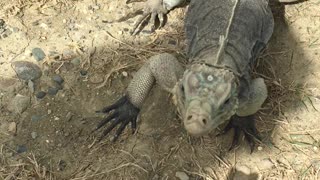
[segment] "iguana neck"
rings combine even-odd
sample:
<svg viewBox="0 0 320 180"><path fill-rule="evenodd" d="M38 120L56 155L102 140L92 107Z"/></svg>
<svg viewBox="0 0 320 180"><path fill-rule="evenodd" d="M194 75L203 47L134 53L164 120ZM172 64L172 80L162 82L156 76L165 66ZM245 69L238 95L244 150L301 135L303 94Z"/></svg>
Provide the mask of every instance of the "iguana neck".
<svg viewBox="0 0 320 180"><path fill-rule="evenodd" d="M234 73L235 76L239 78L242 74L242 73L237 67L236 62L233 58L232 56L231 56L227 53L225 53L222 60L221 59L219 63L218 64L215 53L214 52L213 54L211 49L211 53L207 52L203 52L198 55L197 58L193 58L192 60L192 64L205 64L212 67L219 68L227 69Z"/></svg>

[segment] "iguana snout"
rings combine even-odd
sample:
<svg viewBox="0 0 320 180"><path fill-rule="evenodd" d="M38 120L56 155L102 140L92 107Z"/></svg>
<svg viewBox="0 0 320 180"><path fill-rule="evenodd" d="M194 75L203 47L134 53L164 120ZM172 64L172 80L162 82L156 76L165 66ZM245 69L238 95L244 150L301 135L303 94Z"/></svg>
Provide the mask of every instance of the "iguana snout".
<svg viewBox="0 0 320 180"><path fill-rule="evenodd" d="M212 126L214 126L213 121L211 121L211 108L210 104L205 101L204 102L197 100L193 100L190 104L186 112L184 123L185 128L188 132L190 134L195 136L199 136L205 134L210 131Z"/></svg>
<svg viewBox="0 0 320 180"><path fill-rule="evenodd" d="M236 78L233 73L225 69L212 67L201 64L194 64L190 69L185 72L182 79L176 88L176 97L178 110L182 116L185 128L189 134L197 136L206 134L228 120L234 115L238 107L238 95Z"/></svg>

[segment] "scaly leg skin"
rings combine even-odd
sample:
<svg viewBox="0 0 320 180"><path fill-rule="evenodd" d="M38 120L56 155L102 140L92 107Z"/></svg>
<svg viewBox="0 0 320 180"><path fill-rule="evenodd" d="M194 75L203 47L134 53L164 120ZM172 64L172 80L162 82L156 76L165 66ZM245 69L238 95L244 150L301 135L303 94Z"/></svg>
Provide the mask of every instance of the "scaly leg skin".
<svg viewBox="0 0 320 180"><path fill-rule="evenodd" d="M97 113L110 113L107 117L100 122L94 130L95 131L99 129L105 125L110 122L112 122L110 126L106 129L104 130L102 136L97 140L100 141L113 129L119 124L121 124L120 125L115 134L112 140L114 142L116 141L123 131L127 125L131 122L132 133L134 133L136 128L136 122L140 109L134 106L128 99L126 95L122 97L117 101L113 104L104 108L100 111L97 111ZM109 112L113 111L112 113Z"/></svg>
<svg viewBox="0 0 320 180"><path fill-rule="evenodd" d="M173 55L166 53L161 54L150 57L149 61L144 64L135 75L128 86L125 95L113 104L104 108L97 112L110 114L98 124L94 131L96 131L110 122L111 122L109 126L104 130L102 135L99 139L99 141L108 134L118 125L120 125L115 134L112 140L113 142L116 141L127 125L131 122L132 128L134 133L136 126L137 117L145 99L156 81L160 86L163 89L170 93L173 93L173 90L180 77L181 77L184 71L183 69L177 60Z"/></svg>
<svg viewBox="0 0 320 180"><path fill-rule="evenodd" d="M249 144L251 152L252 153L254 149L255 143L255 139L261 141L261 139L259 136L259 134L255 126L255 120L253 115L248 116L244 117L239 117L241 116L234 115L230 120L226 127L224 129L218 136L226 134L227 132L233 128L234 130L234 135L232 143L229 149L229 151L235 148L239 143L240 135L241 131L243 132L246 140Z"/></svg>

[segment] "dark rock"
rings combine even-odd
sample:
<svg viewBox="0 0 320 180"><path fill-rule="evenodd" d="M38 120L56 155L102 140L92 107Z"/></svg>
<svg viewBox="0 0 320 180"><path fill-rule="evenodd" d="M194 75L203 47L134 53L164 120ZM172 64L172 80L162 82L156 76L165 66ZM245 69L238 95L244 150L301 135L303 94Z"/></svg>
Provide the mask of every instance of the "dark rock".
<svg viewBox="0 0 320 180"><path fill-rule="evenodd" d="M64 79L59 75L54 75L52 78L52 80L60 85L64 82Z"/></svg>
<svg viewBox="0 0 320 180"><path fill-rule="evenodd" d="M16 151L18 154L23 153L27 151L27 149L25 145L18 145L16 149Z"/></svg>
<svg viewBox="0 0 320 180"><path fill-rule="evenodd" d="M5 21L2 19L0 19L0 28L4 26L5 25Z"/></svg>
<svg viewBox="0 0 320 180"><path fill-rule="evenodd" d="M37 65L30 62L24 61L17 61L12 63L14 67L15 71L16 72L18 77L23 80L27 80L26 81L39 79L41 77L42 73L41 69Z"/></svg>
<svg viewBox="0 0 320 180"><path fill-rule="evenodd" d="M82 76L86 76L88 72L85 70L80 70L80 75Z"/></svg>
<svg viewBox="0 0 320 180"><path fill-rule="evenodd" d="M35 96L37 97L35 98L41 99L45 97L46 96L46 92L42 91L39 91Z"/></svg>
<svg viewBox="0 0 320 180"><path fill-rule="evenodd" d="M38 61L40 61L44 59L46 55L45 55L44 51L40 48L35 48L32 50L32 54L34 58Z"/></svg>
<svg viewBox="0 0 320 180"><path fill-rule="evenodd" d="M48 94L53 96L57 94L59 90L57 87L49 87L48 90Z"/></svg>
<svg viewBox="0 0 320 180"><path fill-rule="evenodd" d="M41 120L43 116L39 115L32 115L31 118L32 121L37 121Z"/></svg>
<svg viewBox="0 0 320 180"><path fill-rule="evenodd" d="M9 36L5 33L1 35L1 38L7 38Z"/></svg>

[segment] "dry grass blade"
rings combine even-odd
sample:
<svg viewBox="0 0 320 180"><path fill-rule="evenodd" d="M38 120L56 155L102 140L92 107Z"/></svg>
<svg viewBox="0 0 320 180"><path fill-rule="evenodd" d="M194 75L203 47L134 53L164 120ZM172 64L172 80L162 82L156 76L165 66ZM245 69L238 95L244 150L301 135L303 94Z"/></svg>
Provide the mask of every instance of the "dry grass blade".
<svg viewBox="0 0 320 180"><path fill-rule="evenodd" d="M34 154L31 153L31 155L25 157L23 156L16 156L19 158L17 159L7 155L10 151L12 153L13 151L7 147L3 146L2 144L0 151L0 178L5 180L18 179L29 179L32 177L38 179L48 180L52 180L55 179L52 173L44 166L38 163L37 159Z"/></svg>

